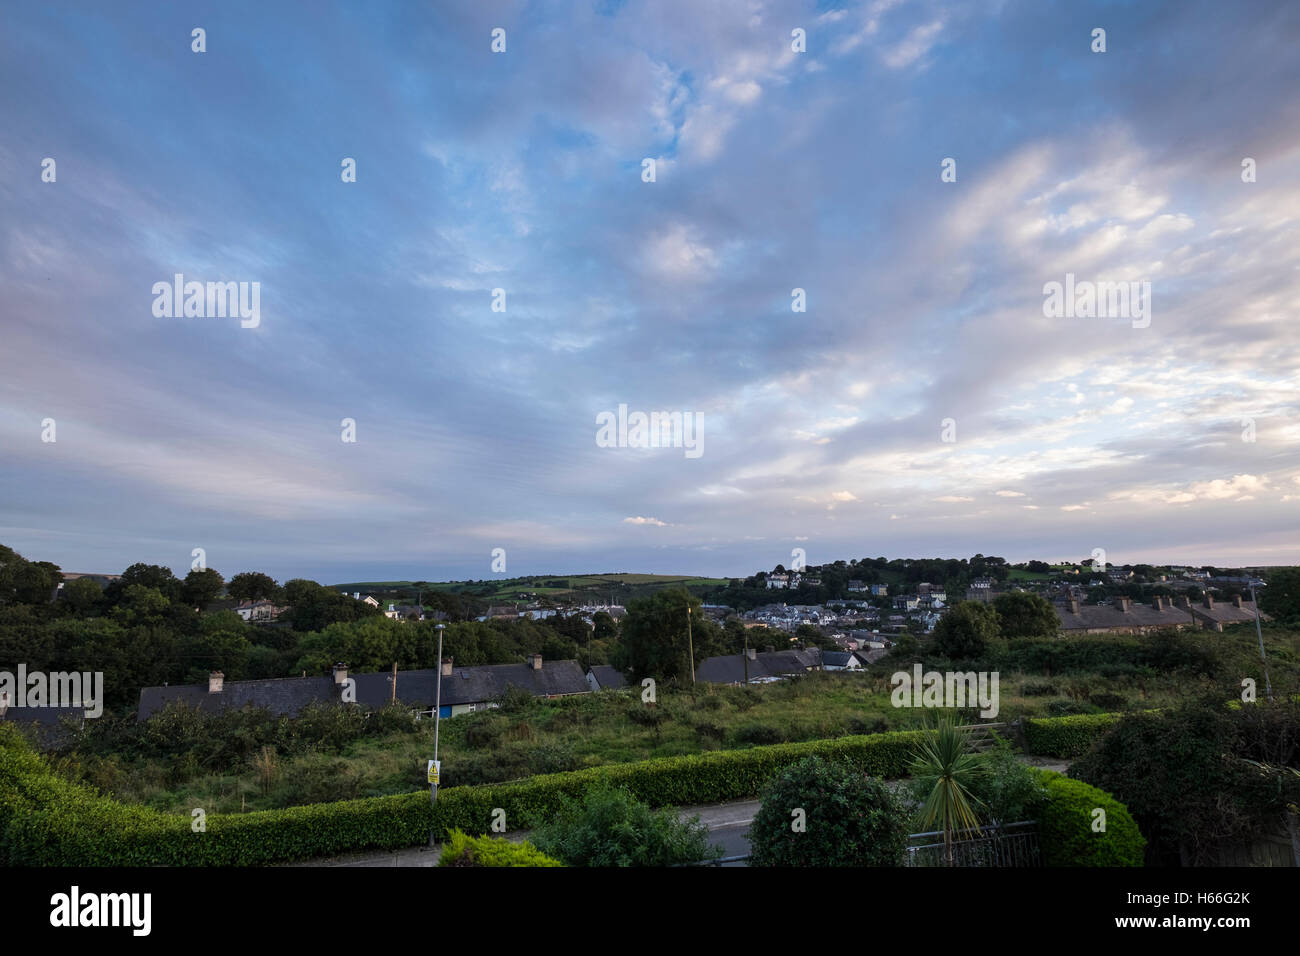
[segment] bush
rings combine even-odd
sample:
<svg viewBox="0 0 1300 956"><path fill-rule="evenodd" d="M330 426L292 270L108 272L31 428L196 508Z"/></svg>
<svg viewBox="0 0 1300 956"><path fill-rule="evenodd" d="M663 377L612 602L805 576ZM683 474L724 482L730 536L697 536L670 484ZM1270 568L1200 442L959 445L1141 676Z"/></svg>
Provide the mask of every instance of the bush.
<svg viewBox="0 0 1300 956"><path fill-rule="evenodd" d="M970 789L981 811L982 823L1005 825L1033 818L1048 794L1032 768L1020 761L1008 745L1004 743L980 756L986 771L973 776Z"/></svg>
<svg viewBox="0 0 1300 956"><path fill-rule="evenodd" d="M761 745L768 745L778 743L783 740L783 733L780 729L770 725L758 723L745 725L736 731L735 738L737 742Z"/></svg>
<svg viewBox="0 0 1300 956"><path fill-rule="evenodd" d="M1037 820L1040 846L1044 865L1070 867L1143 866L1146 841L1126 806L1104 791L1077 780L1071 780L1051 771L1036 770L1037 775L1047 791L1047 798L1039 810ZM1096 809L1105 810L1105 831L1097 832L1093 829Z"/></svg>
<svg viewBox="0 0 1300 956"><path fill-rule="evenodd" d="M1021 692L1023 696L1052 696L1058 693L1056 685L1050 682L1044 682L1027 681L1022 686Z"/></svg>
<svg viewBox="0 0 1300 956"><path fill-rule="evenodd" d="M1094 713L1093 708L1083 702L1072 700L1058 700L1051 701L1048 705L1048 712L1054 717L1060 717L1089 714Z"/></svg>
<svg viewBox="0 0 1300 956"><path fill-rule="evenodd" d="M682 822L671 808L655 810L634 798L627 789L601 786L588 791L581 801L564 800L554 818L536 829L533 837L539 849L573 866L607 867L658 866L692 863L721 857L721 848L709 846L707 827L696 818Z"/></svg>
<svg viewBox="0 0 1300 956"><path fill-rule="evenodd" d="M752 866L898 866L908 839L908 816L899 799L880 781L847 764L810 757L785 769L764 791L750 830Z"/></svg>
<svg viewBox="0 0 1300 956"><path fill-rule="evenodd" d="M1094 744L1112 730L1120 718L1114 714L1087 714L1055 718L1026 720L1023 724L1027 752L1032 754L1065 758L1074 758L1086 753Z"/></svg>
<svg viewBox="0 0 1300 956"><path fill-rule="evenodd" d="M1123 694L1103 692L1090 695L1088 699L1091 704L1106 711L1122 711L1129 708L1129 700Z"/></svg>
<svg viewBox="0 0 1300 956"><path fill-rule="evenodd" d="M1300 764L1300 707L1286 702L1229 707L1216 700L1187 705L1172 712L1130 714L1093 750L1071 767L1072 776L1102 788L1126 803L1151 842L1153 865L1213 863L1224 843L1249 842L1257 831L1276 824L1288 804L1300 798L1294 775L1261 775L1247 760L1262 760L1281 767Z"/></svg>
<svg viewBox="0 0 1300 956"><path fill-rule="evenodd" d="M443 846L438 866L525 867L562 867L562 863L547 856L529 842L516 843L502 838L482 837L471 837L459 830L453 830Z"/></svg>

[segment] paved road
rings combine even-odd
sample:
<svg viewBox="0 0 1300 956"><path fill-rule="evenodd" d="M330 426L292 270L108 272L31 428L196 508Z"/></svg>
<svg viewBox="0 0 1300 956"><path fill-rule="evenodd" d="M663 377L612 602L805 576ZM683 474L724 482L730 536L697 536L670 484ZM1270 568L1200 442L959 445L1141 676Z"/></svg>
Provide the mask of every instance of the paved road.
<svg viewBox="0 0 1300 956"><path fill-rule="evenodd" d="M749 853L748 828L759 806L759 800L745 800L684 808L679 812L684 819L697 814L710 831L710 844L724 848L724 856L737 856ZM421 847L393 851L352 854L330 858L323 858L282 865L293 866L358 867L428 867L437 865L441 851L441 844L433 848ZM1069 763L1051 759L1022 756L1023 761L1031 765L1063 772ZM513 831L504 835L515 842L527 839L530 831ZM885 783L896 789L907 785L905 780L892 780ZM744 866L742 862L726 866Z"/></svg>

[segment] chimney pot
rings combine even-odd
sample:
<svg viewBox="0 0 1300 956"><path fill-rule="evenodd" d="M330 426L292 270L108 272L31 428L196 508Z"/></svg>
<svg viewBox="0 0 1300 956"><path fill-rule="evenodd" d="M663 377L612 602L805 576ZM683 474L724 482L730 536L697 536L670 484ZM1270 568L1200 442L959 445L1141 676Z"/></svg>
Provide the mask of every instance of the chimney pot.
<svg viewBox="0 0 1300 956"><path fill-rule="evenodd" d="M224 675L222 671L211 671L209 677L209 693L221 693L223 689Z"/></svg>

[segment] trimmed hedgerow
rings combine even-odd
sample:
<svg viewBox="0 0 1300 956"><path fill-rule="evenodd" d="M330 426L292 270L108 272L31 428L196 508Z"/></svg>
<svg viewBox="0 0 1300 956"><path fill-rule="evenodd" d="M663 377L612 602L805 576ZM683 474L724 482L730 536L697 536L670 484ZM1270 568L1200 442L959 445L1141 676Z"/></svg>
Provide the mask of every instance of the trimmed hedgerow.
<svg viewBox="0 0 1300 956"><path fill-rule="evenodd" d="M1125 805L1104 791L1083 782L1066 778L1052 771L1038 770L1038 775L1047 790L1047 799L1039 807L1037 817L1039 840L1044 865L1064 867L1143 866L1146 841ZM1105 810L1105 830L1094 830L1097 809Z"/></svg>
<svg viewBox="0 0 1300 956"><path fill-rule="evenodd" d="M754 796L781 769L809 755L847 762L874 776L904 777L919 732L889 733L669 758L536 777L498 785L452 788L440 791L435 808L423 792L232 815L208 814L202 832L195 832L188 817L167 815L142 807L124 805L55 775L13 730L0 725L0 861L12 865L171 865L246 866L332 855L350 851L407 847L425 843L431 829L439 838L456 828L473 835L489 832L495 808L503 809L511 828L535 826L557 811L564 797L577 797L599 783L623 788L651 806L678 806Z"/></svg>
<svg viewBox="0 0 1300 956"><path fill-rule="evenodd" d="M472 837L459 830L453 830L442 848L439 866L520 867L563 867L563 863L548 856L526 841L517 843L502 838L486 837Z"/></svg>
<svg viewBox="0 0 1300 956"><path fill-rule="evenodd" d="M1028 752L1033 754L1063 758L1077 757L1087 752L1096 741L1111 731L1122 716L1121 714L1104 713L1078 715L1041 719L1029 719L1024 722L1025 745Z"/></svg>

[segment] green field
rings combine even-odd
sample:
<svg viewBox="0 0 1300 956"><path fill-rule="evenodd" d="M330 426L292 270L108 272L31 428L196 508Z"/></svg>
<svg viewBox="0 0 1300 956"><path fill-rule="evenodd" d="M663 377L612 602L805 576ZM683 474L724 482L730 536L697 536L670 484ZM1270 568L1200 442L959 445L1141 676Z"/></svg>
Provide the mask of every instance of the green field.
<svg viewBox="0 0 1300 956"><path fill-rule="evenodd" d="M729 579L674 575L627 573L619 574L554 575L545 574L477 581L443 582L388 581L380 582L355 582L330 585L331 589L374 594L408 593L413 599L418 589L464 593L483 600L517 601L522 593L561 602L606 601L612 597L615 603L645 596L666 587L682 587L697 591L727 584ZM553 582L564 582L561 587Z"/></svg>

